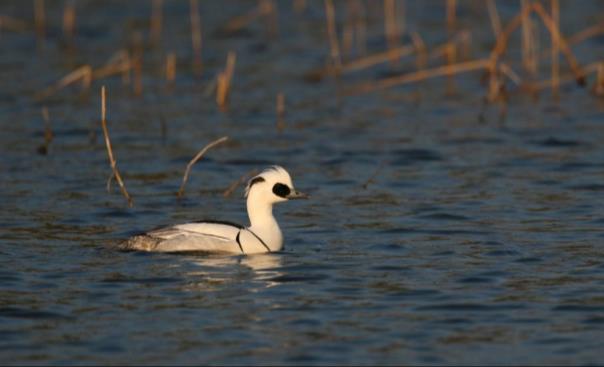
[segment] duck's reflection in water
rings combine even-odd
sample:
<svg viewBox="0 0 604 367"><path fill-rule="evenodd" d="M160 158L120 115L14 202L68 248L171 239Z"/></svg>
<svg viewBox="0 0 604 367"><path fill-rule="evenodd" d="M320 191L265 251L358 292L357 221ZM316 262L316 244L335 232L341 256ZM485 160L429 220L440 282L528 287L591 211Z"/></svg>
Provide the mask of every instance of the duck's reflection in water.
<svg viewBox="0 0 604 367"><path fill-rule="evenodd" d="M279 254L256 254L258 255L235 256L220 256L216 255L208 256L187 256L184 265L187 270L186 275L191 281L186 288L195 289L205 289L210 290L224 287L226 285L233 285L243 282L251 282L260 288L271 287L280 284L271 280L284 275L282 268L283 264L283 255ZM248 287L249 290L255 287Z"/></svg>

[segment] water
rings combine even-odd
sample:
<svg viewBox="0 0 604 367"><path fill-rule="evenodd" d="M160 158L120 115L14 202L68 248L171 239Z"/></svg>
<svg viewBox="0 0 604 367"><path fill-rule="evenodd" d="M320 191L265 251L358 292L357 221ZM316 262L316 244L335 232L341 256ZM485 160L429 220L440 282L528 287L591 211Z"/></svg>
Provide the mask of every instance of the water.
<svg viewBox="0 0 604 367"><path fill-rule="evenodd" d="M448 94L440 80L364 96L338 97L335 81L308 82L303 74L322 63L327 52L323 30L322 4L312 4L307 16L296 15L288 4L280 3L279 39L269 40L258 22L231 38L214 31L224 21L251 8L253 3L232 3L220 10L213 2L201 3L204 28L204 73L199 81L189 72L188 2L170 2L166 7L162 48L146 50L143 96L137 97L117 77L95 82L88 96L71 87L46 101L55 137L46 156L35 152L44 139L40 106L31 96L85 61L100 66L137 31L144 32L150 4L140 2L78 2L77 52L69 53L59 46L61 6L47 3L51 25L45 47L38 46L31 33L3 33L0 75L0 182L0 359L3 364L596 364L604 360L600 342L604 336L604 210L601 199L604 190L603 103L577 87L567 86L559 103L554 103L545 92L537 102L525 96L513 97L506 120L500 124L495 107L479 122L482 93L475 74L457 78L453 96ZM208 218L247 222L241 187L228 199L221 192L242 175L275 162L288 168L298 189L311 193L312 201L285 203L275 209L286 238L286 250L279 254L239 257L122 253L107 248L107 243L159 225ZM135 204L130 210L116 188L108 195L104 186L110 171L98 123L100 83L108 85L109 126L117 160ZM239 52L229 113L221 113L204 91L232 48ZM209 152L194 168L183 199L175 198L187 161L208 142L226 134L232 141ZM420 15L410 22L436 40L442 33L441 17L410 1L410 10ZM563 1L565 27L570 34L588 24L600 3L587 3L583 11L570 11ZM174 50L180 60L175 87L168 91L159 75L164 50ZM277 92L285 92L287 111L284 132L277 132L274 105ZM20 2L2 2L0 13L26 18L32 10ZM580 60L592 60L601 39L596 38L576 48ZM389 72L389 65L343 79L348 83ZM374 21L373 47L379 48L379 21ZM501 9L503 16L513 14L515 4ZM473 19L472 6L465 5L467 19ZM165 137L161 132L161 115L166 123Z"/></svg>

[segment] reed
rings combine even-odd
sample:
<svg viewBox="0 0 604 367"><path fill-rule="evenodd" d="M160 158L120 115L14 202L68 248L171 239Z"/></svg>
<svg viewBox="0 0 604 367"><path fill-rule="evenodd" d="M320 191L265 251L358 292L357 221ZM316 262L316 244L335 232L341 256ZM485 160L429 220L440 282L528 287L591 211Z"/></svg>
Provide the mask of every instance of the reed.
<svg viewBox="0 0 604 367"><path fill-rule="evenodd" d="M422 38L419 33L414 31L411 35L412 40L417 57L416 60L416 64L417 70L421 70L425 68L427 64L428 59L428 55L427 48Z"/></svg>
<svg viewBox="0 0 604 367"><path fill-rule="evenodd" d="M260 14L265 17L265 22L266 32L269 38L274 39L278 34L278 9L276 3L272 0L259 0L259 6L258 4Z"/></svg>
<svg viewBox="0 0 604 367"><path fill-rule="evenodd" d="M551 41L552 46L551 49L552 86L552 94L554 98L559 99L559 57L560 49L559 32L557 32L552 34ZM559 29L560 16L559 9L559 4L558 0L551 0L551 8L552 18L555 28Z"/></svg>
<svg viewBox="0 0 604 367"><path fill-rule="evenodd" d="M184 194L184 189L186 184L188 180L191 169L195 163L201 159L207 151L217 145L221 144L229 139L226 135L208 144L195 155L187 165L183 177L181 185L177 194L178 197L182 197Z"/></svg>
<svg viewBox="0 0 604 367"><path fill-rule="evenodd" d="M173 86L175 80L176 74L176 56L174 52L170 52L166 57L165 70L165 77L169 87Z"/></svg>
<svg viewBox="0 0 604 367"><path fill-rule="evenodd" d="M49 114L47 106L42 106L41 113L43 118L44 126L44 143L40 146L39 146L37 150L39 154L46 155L48 154L50 145L53 139L53 134L50 122Z"/></svg>
<svg viewBox="0 0 604 367"><path fill-rule="evenodd" d="M152 5L152 9L150 23L150 38L152 44L156 45L160 42L161 38L163 23L163 0L153 0Z"/></svg>
<svg viewBox="0 0 604 367"><path fill-rule="evenodd" d="M223 191L223 197L227 198L231 196L234 191L241 185L256 175L259 171L255 169L254 169L243 175L228 186L228 188Z"/></svg>
<svg viewBox="0 0 604 367"><path fill-rule="evenodd" d="M45 0L34 0L34 21L36 34L39 42L43 44L45 40L46 34L46 23Z"/></svg>
<svg viewBox="0 0 604 367"><path fill-rule="evenodd" d="M133 200L127 191L117 166L116 160L115 160L109 135L106 118L106 90L105 86L102 86L101 91L101 122L104 135L105 143L112 172L107 182L107 188L109 192L110 186L111 181L114 177L117 182L123 195L126 199L129 207L133 207Z"/></svg>
<svg viewBox="0 0 604 367"><path fill-rule="evenodd" d="M599 62L597 66L597 74L596 81L594 85L593 90L594 94L599 97L604 97L604 62Z"/></svg>
<svg viewBox="0 0 604 367"><path fill-rule="evenodd" d="M0 30L8 30L12 32L27 32L31 30L31 24L26 21L8 16L4 15L0 15Z"/></svg>
<svg viewBox="0 0 604 367"><path fill-rule="evenodd" d="M333 2L332 0L324 0L325 5L325 9L327 24L328 37L330 46L330 66L336 75L339 74L342 63L335 21L335 12Z"/></svg>
<svg viewBox="0 0 604 367"><path fill-rule="evenodd" d="M68 43L72 43L75 35L76 11L74 1L70 0L65 2L63 13L63 20L62 24L63 34L65 39Z"/></svg>
<svg viewBox="0 0 604 367"><path fill-rule="evenodd" d="M279 92L277 95L276 100L276 111L277 121L276 125L279 132L283 131L285 127L285 97L283 92Z"/></svg>
<svg viewBox="0 0 604 367"><path fill-rule="evenodd" d="M354 95L367 93L415 82L417 82L432 78L463 73L476 70L487 69L491 60L485 58L477 60L436 67L431 69L426 69L415 72L387 78L381 80L376 82L362 83L344 91L344 95Z"/></svg>
<svg viewBox="0 0 604 367"><path fill-rule="evenodd" d="M501 31L502 30L500 17L496 6L495 0L487 0L487 6L489 17L495 38L498 38Z"/></svg>
<svg viewBox="0 0 604 367"><path fill-rule="evenodd" d="M456 10L457 4L456 0L446 0L446 18L447 30L451 33L453 32L456 27L457 18L456 14Z"/></svg>
<svg viewBox="0 0 604 367"><path fill-rule="evenodd" d="M384 0L383 4L384 12L384 25L386 41L389 49L396 48L400 43L400 34L399 25L397 19L397 14L395 0ZM397 61L396 57L392 57L390 62L394 65Z"/></svg>
<svg viewBox="0 0 604 367"><path fill-rule="evenodd" d="M193 54L193 73L198 76L201 75L203 67L202 60L202 40L201 21L200 17L199 12L198 0L190 0L190 15L191 31L191 35Z"/></svg>
<svg viewBox="0 0 604 367"><path fill-rule="evenodd" d="M53 95L62 89L74 83L81 82L83 90L87 90L90 88L93 78L93 73L92 69L90 65L84 65L70 73L57 82L56 84L51 86L36 94L35 99L39 101L47 98Z"/></svg>
<svg viewBox="0 0 604 367"><path fill-rule="evenodd" d="M236 53L230 50L227 56L227 60L225 70L219 73L217 78L216 97L216 101L218 106L220 110L224 112L228 109L228 98L230 94L231 86L231 82L233 77L236 60Z"/></svg>

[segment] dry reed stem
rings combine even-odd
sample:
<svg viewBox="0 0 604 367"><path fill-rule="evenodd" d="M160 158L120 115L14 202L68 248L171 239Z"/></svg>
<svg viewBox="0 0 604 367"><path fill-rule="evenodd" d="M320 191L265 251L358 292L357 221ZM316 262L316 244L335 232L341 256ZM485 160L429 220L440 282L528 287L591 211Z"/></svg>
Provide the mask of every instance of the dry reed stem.
<svg viewBox="0 0 604 367"><path fill-rule="evenodd" d="M171 85L174 83L176 75L176 56L174 52L170 52L166 57L166 67L165 74L167 82Z"/></svg>
<svg viewBox="0 0 604 367"><path fill-rule="evenodd" d="M106 117L106 90L105 86L102 86L101 91L101 120L104 136L106 146L108 154L109 161L112 169L112 176L109 177L109 182L113 176L119 184L120 190L128 202L128 206L131 207L133 206L133 201L131 197L128 193L125 186L121 176L117 168L117 164L113 154L111 143L107 126ZM108 183L109 188L110 183Z"/></svg>
<svg viewBox="0 0 604 367"><path fill-rule="evenodd" d="M25 32L31 30L31 26L28 22L18 19L14 18L4 15L0 15L0 29L4 29L15 32Z"/></svg>
<svg viewBox="0 0 604 367"><path fill-rule="evenodd" d="M36 33L39 41L44 41L45 39L46 29L45 0L34 0L34 21Z"/></svg>
<svg viewBox="0 0 604 367"><path fill-rule="evenodd" d="M339 74L340 69L342 64L340 53L335 20L335 12L333 2L332 0L324 0L325 4L325 8L327 25L328 37L330 45L330 50L331 66L334 68L335 74Z"/></svg>
<svg viewBox="0 0 604 367"><path fill-rule="evenodd" d="M61 89L65 88L71 84L81 81L82 83L82 87L86 90L90 88L93 78L93 74L92 69L90 65L85 65L68 74L60 80L54 85L47 88L41 92L36 95L36 100L41 100L46 98L54 94Z"/></svg>
<svg viewBox="0 0 604 367"><path fill-rule="evenodd" d="M76 17L75 6L73 1L67 1L65 4L63 14L63 33L65 38L68 42L72 42L75 34L75 23Z"/></svg>
<svg viewBox="0 0 604 367"><path fill-rule="evenodd" d="M501 31L502 30L500 17L496 6L495 0L487 0L487 6L490 20L493 31L495 38L498 38Z"/></svg>
<svg viewBox="0 0 604 367"><path fill-rule="evenodd" d="M499 65L499 70L517 85L517 86L522 84L522 79L508 64L504 62L500 62Z"/></svg>
<svg viewBox="0 0 604 367"><path fill-rule="evenodd" d="M203 66L202 63L202 40L201 21L199 13L199 8L197 0L190 0L190 12L191 34L192 45L194 58L193 61L193 70L194 74L199 76L201 74Z"/></svg>
<svg viewBox="0 0 604 367"><path fill-rule="evenodd" d="M152 10L150 22L150 36L152 44L157 44L161 39L162 28L163 20L163 0L153 0L152 5Z"/></svg>
<svg viewBox="0 0 604 367"><path fill-rule="evenodd" d="M575 45L584 41L592 37L594 37L604 33L604 24L596 24L574 34L568 37L566 41L569 47ZM551 52L552 52L551 48L543 50L542 51L539 56L540 58L551 57Z"/></svg>
<svg viewBox="0 0 604 367"><path fill-rule="evenodd" d="M428 59L431 59L443 56L446 57L449 52L451 46L463 46L464 50L463 51L465 55L469 54L469 48L468 44L471 38L470 32L465 30L459 32L454 36L452 37L450 41L446 42L435 47L431 50L427 56Z"/></svg>
<svg viewBox="0 0 604 367"><path fill-rule="evenodd" d="M396 7L395 0L384 0L383 4L384 12L384 23L385 35L388 49L396 48L400 43L400 32L398 28L398 25L396 13ZM394 65L397 61L396 57L392 57L391 61Z"/></svg>
<svg viewBox="0 0 604 367"><path fill-rule="evenodd" d="M537 66L536 62L533 58L533 53L534 47L533 42L535 34L535 28L533 24L532 19L530 15L530 9L528 15L522 19L521 25L522 31L521 45L522 53L522 63L526 71L535 76L537 70ZM523 10L532 8L531 4L531 0L522 0L521 2Z"/></svg>
<svg viewBox="0 0 604 367"><path fill-rule="evenodd" d="M132 67L130 56L126 50L120 50L109 59L105 64L105 65L95 70L93 70L92 75L93 79L102 79L112 75L121 73L123 78L127 77L129 82L129 72Z"/></svg>
<svg viewBox="0 0 604 367"><path fill-rule="evenodd" d="M221 111L226 111L228 103L228 98L230 93L232 76L233 77L236 60L236 54L233 50L228 52L226 66L224 71L219 73L218 75L216 91L216 101Z"/></svg>
<svg viewBox="0 0 604 367"><path fill-rule="evenodd" d="M597 61L582 67L582 73L584 80L588 76L593 73L597 73L599 65L602 61ZM535 90L541 90L551 88L552 82L550 78L546 80L541 81L534 83L531 87ZM559 79L559 85L567 84L571 82L577 82L577 78L576 74L571 72L571 74L561 75Z"/></svg>
<svg viewBox="0 0 604 367"><path fill-rule="evenodd" d="M231 18L226 24L223 28L226 32L231 33L236 32L240 30L258 18L262 15L262 8L259 6L257 6L248 12L242 15Z"/></svg>
<svg viewBox="0 0 604 367"><path fill-rule="evenodd" d="M53 134L50 122L48 108L44 105L41 110L41 113L43 117L44 127L44 144L38 147L38 153L45 155L48 153L50 144L53 139Z"/></svg>
<svg viewBox="0 0 604 367"><path fill-rule="evenodd" d="M552 37L555 37L558 41L559 46L562 52L565 56L571 70L575 76L577 83L582 86L586 84L585 78L585 74L571 50L556 24L539 2L533 4L534 11L539 15Z"/></svg>
<svg viewBox="0 0 604 367"><path fill-rule="evenodd" d="M354 21L356 16L354 12L355 10L350 0L345 2L346 10L346 17L342 33L342 52L343 58L347 59L351 57L353 47L354 39L355 25Z"/></svg>
<svg viewBox="0 0 604 367"><path fill-rule="evenodd" d="M267 28L267 33L270 38L275 38L278 34L278 12L276 4L273 0L259 0L259 4L260 14L266 18L265 25Z"/></svg>
<svg viewBox="0 0 604 367"><path fill-rule="evenodd" d="M192 166L200 159L201 159L206 152L213 147L224 142L228 140L228 136L224 136L208 144L194 156L191 160L187 165L179 191L177 192L177 196L182 197L184 193L184 188L187 182Z"/></svg>
<svg viewBox="0 0 604 367"><path fill-rule="evenodd" d="M383 63L394 58L401 58L408 55L412 54L417 49L413 46L400 46L398 47L389 49L389 50L371 55L355 60L345 63L341 66L340 71L342 73L346 73L361 70L373 66L377 64Z"/></svg>
<svg viewBox="0 0 604 367"><path fill-rule="evenodd" d="M447 28L449 32L451 32L455 29L456 25L456 0L447 0L446 3L446 18Z"/></svg>
<svg viewBox="0 0 604 367"><path fill-rule="evenodd" d="M276 99L276 106L277 124L277 128L280 133L285 127L285 97L283 92L279 92Z"/></svg>
<svg viewBox="0 0 604 367"><path fill-rule="evenodd" d="M487 69L490 62L487 58L437 67L430 69L420 70L416 72L406 74L383 79L376 82L365 83L355 86L344 92L345 95L351 95L362 94L401 85L420 81L436 77L451 75L482 69Z"/></svg>
<svg viewBox="0 0 604 367"><path fill-rule="evenodd" d="M236 180L226 189L225 189L223 193L223 197L227 198L231 196L232 194L237 188L239 186L254 176L258 173L258 170L254 169L253 169Z"/></svg>
<svg viewBox="0 0 604 367"><path fill-rule="evenodd" d="M428 59L428 55L426 46L422 38L418 32L411 32L411 36L415 51L417 55L416 66L418 70L422 70L426 67Z"/></svg>
<svg viewBox="0 0 604 367"><path fill-rule="evenodd" d="M596 81L593 88L593 92L596 96L600 97L604 97L604 62L599 62L597 66L597 74Z"/></svg>
<svg viewBox="0 0 604 367"><path fill-rule="evenodd" d="M552 83L552 93L555 98L559 98L559 43L559 33L553 33L551 39L552 46L551 51ZM551 0L552 15L552 19L556 28L559 29L560 17L559 8L559 4L558 0Z"/></svg>

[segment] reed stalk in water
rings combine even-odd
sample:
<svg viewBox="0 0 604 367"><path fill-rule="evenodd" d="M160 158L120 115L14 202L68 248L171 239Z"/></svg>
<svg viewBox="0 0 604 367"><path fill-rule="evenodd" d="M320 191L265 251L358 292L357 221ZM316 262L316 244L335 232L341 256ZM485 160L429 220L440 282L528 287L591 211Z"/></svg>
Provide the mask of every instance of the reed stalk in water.
<svg viewBox="0 0 604 367"><path fill-rule="evenodd" d="M49 146L53 139L53 134L50 121L48 109L45 105L41 110L42 114L44 123L44 144L38 147L37 152L43 155L48 154L49 150Z"/></svg>
<svg viewBox="0 0 604 367"><path fill-rule="evenodd" d="M120 190L124 196L127 200L129 208L133 206L133 200L127 191L119 171L117 167L117 164L113 154L112 147L107 126L106 115L106 90L105 86L102 86L101 91L101 122L110 165L112 170L112 174L109 178L107 184L108 189L109 191L111 179L115 178L118 183Z"/></svg>
<svg viewBox="0 0 604 367"><path fill-rule="evenodd" d="M236 54L234 51L230 51L227 56L227 60L225 70L219 73L217 80L216 95L216 101L221 111L226 111L228 107L228 98L230 93L232 76L233 77L236 60Z"/></svg>
<svg viewBox="0 0 604 367"><path fill-rule="evenodd" d="M204 154L211 148L228 140L228 136L224 136L212 142L207 145L195 155L187 165L182 181L180 188L176 195L181 198L184 194L184 189L186 184L188 180L191 169L196 162L203 157Z"/></svg>
<svg viewBox="0 0 604 367"><path fill-rule="evenodd" d="M332 0L325 0L325 9L326 15L328 36L330 47L330 51L331 65L334 70L336 75L339 73L342 63L339 44L336 27L335 18L335 12L333 2Z"/></svg>
<svg viewBox="0 0 604 367"><path fill-rule="evenodd" d="M193 54L193 70L194 74L198 76L201 75L202 70L203 66L202 61L202 40L201 21L199 13L199 8L197 0L190 0L190 15L191 31L191 35Z"/></svg>

